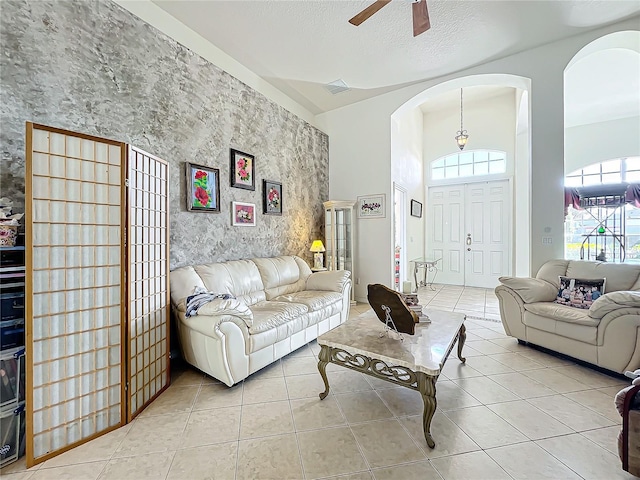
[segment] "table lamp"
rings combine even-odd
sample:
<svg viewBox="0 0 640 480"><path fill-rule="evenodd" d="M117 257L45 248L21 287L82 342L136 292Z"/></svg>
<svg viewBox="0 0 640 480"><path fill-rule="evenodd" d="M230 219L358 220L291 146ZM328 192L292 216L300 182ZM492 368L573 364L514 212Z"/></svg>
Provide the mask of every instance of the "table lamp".
<svg viewBox="0 0 640 480"><path fill-rule="evenodd" d="M323 253L321 253L326 251L324 246L321 240L314 240L310 249L311 252L314 252L314 269L323 269Z"/></svg>

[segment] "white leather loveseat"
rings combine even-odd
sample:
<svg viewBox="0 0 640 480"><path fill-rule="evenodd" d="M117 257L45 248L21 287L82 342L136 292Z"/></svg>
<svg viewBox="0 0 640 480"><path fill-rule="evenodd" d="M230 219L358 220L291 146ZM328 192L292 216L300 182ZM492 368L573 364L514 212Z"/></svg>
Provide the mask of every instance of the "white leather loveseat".
<svg viewBox="0 0 640 480"><path fill-rule="evenodd" d="M187 362L230 386L314 339L319 335L346 321L349 315L351 283L349 271L325 271L312 273L305 261L295 255L270 258L258 258L184 267L172 271L170 275L171 295L183 356ZM202 305L194 316L186 317L186 298L193 294L196 286L217 294L230 294L236 297L227 300L217 299Z"/></svg>
<svg viewBox="0 0 640 480"><path fill-rule="evenodd" d="M561 260L553 260L544 264L534 278L501 277L495 292L499 300L501 317L506 333L523 341L544 347L619 373L640 368L640 265L620 264L597 262ZM559 275L579 279L606 279L604 294L595 300L587 310L554 303L559 293L560 284Z"/></svg>

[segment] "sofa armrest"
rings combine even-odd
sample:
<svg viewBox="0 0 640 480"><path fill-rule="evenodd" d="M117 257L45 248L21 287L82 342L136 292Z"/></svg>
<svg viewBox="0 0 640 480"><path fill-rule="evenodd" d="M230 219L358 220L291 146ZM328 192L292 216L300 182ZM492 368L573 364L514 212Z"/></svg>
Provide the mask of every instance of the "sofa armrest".
<svg viewBox="0 0 640 480"><path fill-rule="evenodd" d="M615 291L603 295L595 300L589 309L588 315L593 318L597 319L601 319L606 315L616 310L627 308L635 308L640 309L640 292L634 291Z"/></svg>
<svg viewBox="0 0 640 480"><path fill-rule="evenodd" d="M615 396L614 401L616 408L621 416L624 416L625 412L625 403L627 406L627 411L631 409L638 409L640 406L640 396L635 398L638 393L640 393L640 381L634 381L632 384L620 390ZM630 399L626 399L628 395Z"/></svg>
<svg viewBox="0 0 640 480"><path fill-rule="evenodd" d="M233 325L237 326L241 331L247 345L250 337L249 328L244 320L237 316L225 314L212 316L208 315L197 315L190 317L186 317L184 312L178 312L177 316L178 320L182 325L182 328L186 328L200 333L209 337L220 339L224 336L228 327L235 328Z"/></svg>
<svg viewBox="0 0 640 480"><path fill-rule="evenodd" d="M253 314L249 307L242 301L234 298L228 299L216 299L203 305L198 309L197 314L199 316L228 316L237 317L243 320L247 327L250 328L253 324ZM176 306L177 311L184 313L186 312L186 299L182 299Z"/></svg>
<svg viewBox="0 0 640 480"><path fill-rule="evenodd" d="M504 276L499 278L500 283L512 290L521 298L524 303L549 302L553 301L557 298L558 292L558 288L546 281L541 279L533 278L509 277Z"/></svg>
<svg viewBox="0 0 640 480"><path fill-rule="evenodd" d="M349 281L350 275L350 271L344 270L335 270L331 271L313 272L308 278L306 284L306 290L315 290L328 291L343 292Z"/></svg>

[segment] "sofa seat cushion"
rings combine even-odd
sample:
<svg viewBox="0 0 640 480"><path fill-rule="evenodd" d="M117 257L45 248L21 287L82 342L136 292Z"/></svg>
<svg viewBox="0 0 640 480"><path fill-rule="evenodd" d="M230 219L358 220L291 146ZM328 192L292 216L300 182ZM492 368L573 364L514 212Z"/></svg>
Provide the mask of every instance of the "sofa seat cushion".
<svg viewBox="0 0 640 480"><path fill-rule="evenodd" d="M539 316L544 317L561 322L596 327L600 324L600 320L592 318L588 314L588 310L580 309L575 308L550 302L539 302L524 305L525 310Z"/></svg>
<svg viewBox="0 0 640 480"><path fill-rule="evenodd" d="M272 301L265 301L251 306L254 318L254 322L252 326L249 330L249 352L255 352L285 339L309 326L310 320L308 309L305 305L296 303Z"/></svg>
<svg viewBox="0 0 640 480"><path fill-rule="evenodd" d="M273 301L292 303L297 303L306 305L309 311L317 311L323 309L324 307L331 306L330 314L332 315L340 310L342 306L342 296L339 292L305 290L298 292L279 296L274 298Z"/></svg>
<svg viewBox="0 0 640 480"><path fill-rule="evenodd" d="M253 324L249 329L250 335L258 334L288 323L308 312L308 308L302 304L284 302L270 301L263 301L255 304L250 307L253 314Z"/></svg>
<svg viewBox="0 0 640 480"><path fill-rule="evenodd" d="M597 342L598 327L582 325L578 324L555 320L547 317L538 315L525 310L523 317L523 322L527 328L527 336L530 341L536 342L530 339L536 336L531 334L531 330L538 330L562 337L563 337L595 346ZM562 351L563 353L582 358L574 352L568 351ZM552 347L549 348L557 349Z"/></svg>

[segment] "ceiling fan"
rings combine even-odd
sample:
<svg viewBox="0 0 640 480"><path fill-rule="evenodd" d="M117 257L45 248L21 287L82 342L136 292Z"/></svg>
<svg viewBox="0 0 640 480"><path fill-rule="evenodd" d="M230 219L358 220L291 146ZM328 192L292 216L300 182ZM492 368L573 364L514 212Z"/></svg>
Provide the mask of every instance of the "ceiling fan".
<svg viewBox="0 0 640 480"><path fill-rule="evenodd" d="M412 0L413 22L413 35L414 37L423 33L430 28L430 22L428 13L426 0ZM378 0L366 8L349 20L349 23L358 26L390 2L392 0Z"/></svg>

